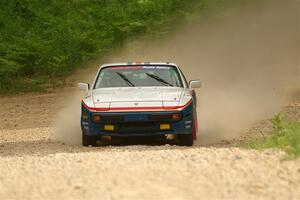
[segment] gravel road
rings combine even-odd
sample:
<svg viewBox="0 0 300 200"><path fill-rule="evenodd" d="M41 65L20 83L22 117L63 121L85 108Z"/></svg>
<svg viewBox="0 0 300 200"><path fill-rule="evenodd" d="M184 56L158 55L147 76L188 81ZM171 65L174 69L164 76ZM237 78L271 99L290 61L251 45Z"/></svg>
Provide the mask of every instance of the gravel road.
<svg viewBox="0 0 300 200"><path fill-rule="evenodd" d="M282 151L269 150L261 152L253 150L247 150L236 147L230 142L220 145L204 145L197 144L190 148L167 145L155 146L140 145L87 148L76 145L68 145L50 139L54 131L51 123L56 111L64 106L55 103L57 94L29 95L18 97L12 97L0 98L2 116L0 122L0 199L117 199L300 199L300 160L289 161L285 159L285 155ZM292 115L298 117L295 108L299 108L300 104L293 104ZM11 112L12 108L23 108L13 110L16 112Z"/></svg>

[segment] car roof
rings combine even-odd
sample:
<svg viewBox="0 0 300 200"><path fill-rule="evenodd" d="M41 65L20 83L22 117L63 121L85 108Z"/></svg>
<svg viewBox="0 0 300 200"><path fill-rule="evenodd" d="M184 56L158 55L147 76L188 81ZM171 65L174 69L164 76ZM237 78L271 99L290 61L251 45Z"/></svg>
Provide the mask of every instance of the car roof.
<svg viewBox="0 0 300 200"><path fill-rule="evenodd" d="M136 66L141 65L164 65L173 66L178 68L178 67L175 63L165 62L124 62L122 63L114 63L104 64L100 66L100 69L106 67L123 66L133 66L138 65Z"/></svg>

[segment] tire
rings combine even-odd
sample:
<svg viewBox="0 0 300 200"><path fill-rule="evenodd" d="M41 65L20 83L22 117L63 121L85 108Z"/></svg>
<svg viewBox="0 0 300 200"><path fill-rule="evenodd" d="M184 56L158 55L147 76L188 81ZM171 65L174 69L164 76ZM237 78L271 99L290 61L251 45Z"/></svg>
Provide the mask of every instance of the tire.
<svg viewBox="0 0 300 200"><path fill-rule="evenodd" d="M182 146L192 146L193 144L193 140L194 142L193 137L193 135L191 134L182 134L180 135L179 136L179 145Z"/></svg>
<svg viewBox="0 0 300 200"><path fill-rule="evenodd" d="M94 136L84 135L84 133L82 133L82 145L85 146L89 146L89 145L93 146L97 146L97 136Z"/></svg>

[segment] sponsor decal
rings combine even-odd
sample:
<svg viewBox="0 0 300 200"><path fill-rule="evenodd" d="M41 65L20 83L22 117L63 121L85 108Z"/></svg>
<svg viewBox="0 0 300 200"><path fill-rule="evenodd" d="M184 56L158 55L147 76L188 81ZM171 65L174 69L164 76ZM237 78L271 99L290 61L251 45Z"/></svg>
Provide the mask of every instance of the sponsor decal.
<svg viewBox="0 0 300 200"><path fill-rule="evenodd" d="M116 67L109 67L105 69L110 70L121 70L136 69L141 69L144 67L140 66L118 66Z"/></svg>
<svg viewBox="0 0 300 200"><path fill-rule="evenodd" d="M117 66L115 67L108 67L105 69L110 70L128 70L143 69L169 69L172 67L164 66Z"/></svg>
<svg viewBox="0 0 300 200"><path fill-rule="evenodd" d="M188 120L189 121L185 121L186 126L187 125L192 123L192 121Z"/></svg>
<svg viewBox="0 0 300 200"><path fill-rule="evenodd" d="M189 129L193 126L189 125L186 125L185 128L187 129Z"/></svg>

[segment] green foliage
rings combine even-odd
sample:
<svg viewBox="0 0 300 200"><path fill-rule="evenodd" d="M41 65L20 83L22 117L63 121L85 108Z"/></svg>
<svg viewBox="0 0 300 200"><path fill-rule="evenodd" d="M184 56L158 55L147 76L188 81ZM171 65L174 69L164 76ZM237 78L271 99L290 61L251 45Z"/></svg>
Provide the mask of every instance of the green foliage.
<svg viewBox="0 0 300 200"><path fill-rule="evenodd" d="M109 51L118 47L128 38L140 34L147 32L161 31L160 28L174 21L184 11L185 7L191 0L81 0L50 0L0 0L0 93L4 93L16 90L19 91L27 91L31 88L40 85L36 82L43 82L68 75L71 72L81 63L90 59L103 55ZM44 81L33 81L41 78L42 76Z"/></svg>
<svg viewBox="0 0 300 200"><path fill-rule="evenodd" d="M182 19L188 19L188 21L201 20L213 9L215 17L234 11L233 5L249 2L253 0L50 0L0 0L0 94L33 91L39 91L45 88L45 84L51 87L55 86L58 79L62 80L81 64L89 60L100 57L115 49L120 48L125 40L146 33L153 38L160 38L168 34L175 24Z"/></svg>
<svg viewBox="0 0 300 200"><path fill-rule="evenodd" d="M300 157L300 122L283 122L279 113L271 120L273 127L273 133L271 136L264 139L257 139L253 141L248 142L245 147L248 147L258 149L273 148L277 148L281 149L285 151L289 154L291 158L295 158Z"/></svg>
<svg viewBox="0 0 300 200"><path fill-rule="evenodd" d="M283 129L282 120L280 115L279 113L275 115L273 119L270 120L272 124L273 128L273 129L277 130L278 133L281 133Z"/></svg>

